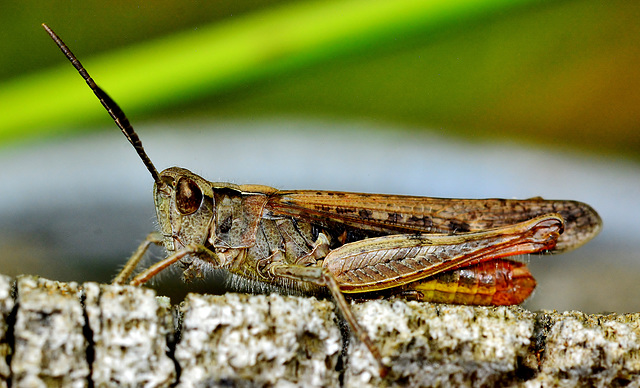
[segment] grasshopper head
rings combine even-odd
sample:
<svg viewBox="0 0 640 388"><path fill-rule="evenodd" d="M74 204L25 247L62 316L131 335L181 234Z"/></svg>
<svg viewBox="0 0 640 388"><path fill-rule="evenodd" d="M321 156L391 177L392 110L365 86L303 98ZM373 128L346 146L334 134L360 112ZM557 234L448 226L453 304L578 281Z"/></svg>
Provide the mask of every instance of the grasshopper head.
<svg viewBox="0 0 640 388"><path fill-rule="evenodd" d="M185 169L176 167L172 167L160 172L160 183L156 182L154 186L154 198L159 228L164 238L164 246L170 253L178 250L190 244L202 245L206 242L214 215L213 191L209 182Z"/></svg>

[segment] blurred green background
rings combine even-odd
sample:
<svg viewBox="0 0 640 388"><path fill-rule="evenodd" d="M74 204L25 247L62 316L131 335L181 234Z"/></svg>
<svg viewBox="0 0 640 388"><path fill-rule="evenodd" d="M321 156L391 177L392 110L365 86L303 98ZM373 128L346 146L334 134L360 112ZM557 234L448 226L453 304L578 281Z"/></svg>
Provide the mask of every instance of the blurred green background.
<svg viewBox="0 0 640 388"><path fill-rule="evenodd" d="M0 67L0 143L62 132L106 120L99 105L86 96L82 83L43 32L39 23L48 22L83 61L99 84L109 91L137 123L171 117L267 116L278 115L352 117L417 127L438 128L441 133L469 137L507 138L554 147L568 147L636 158L639 146L640 107L640 3L623 1L391 1L211 1L86 1L82 3L29 1L3 3Z"/></svg>
<svg viewBox="0 0 640 388"><path fill-rule="evenodd" d="M0 164L0 274L34 273L62 280L108 280L152 225L151 181L99 103L40 26L44 21L61 36L97 81L126 111L159 169L178 164L192 169L210 179L273 185L278 187L370 191L442 196L532 196L585 200L598 210L606 223L602 235L572 256L535 258L531 264L540 286L531 308L578 308L588 311L639 311L640 301L635 291L640 264L640 244L636 242L640 177L638 161L640 140L640 3L624 1L461 0L429 1L85 1L81 3L30 0L0 3ZM200 152L221 159L187 161Z"/></svg>

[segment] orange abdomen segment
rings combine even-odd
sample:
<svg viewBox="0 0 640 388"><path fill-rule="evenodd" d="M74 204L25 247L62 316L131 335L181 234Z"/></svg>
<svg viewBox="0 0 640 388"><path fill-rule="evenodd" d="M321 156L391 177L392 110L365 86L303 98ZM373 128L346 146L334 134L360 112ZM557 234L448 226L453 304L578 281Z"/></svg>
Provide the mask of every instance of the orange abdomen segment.
<svg viewBox="0 0 640 388"><path fill-rule="evenodd" d="M505 260L493 260L439 274L419 281L413 282L402 287L401 294L406 294L409 298L429 302L474 305L513 305L522 303L535 290L536 282L524 263Z"/></svg>

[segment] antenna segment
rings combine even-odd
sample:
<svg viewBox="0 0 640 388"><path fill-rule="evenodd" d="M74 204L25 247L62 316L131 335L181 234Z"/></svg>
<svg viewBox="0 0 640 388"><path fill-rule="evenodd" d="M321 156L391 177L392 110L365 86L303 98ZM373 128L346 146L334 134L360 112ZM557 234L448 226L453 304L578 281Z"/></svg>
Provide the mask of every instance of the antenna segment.
<svg viewBox="0 0 640 388"><path fill-rule="evenodd" d="M91 77L80 62L66 45L50 27L43 23L42 26L83 78L113 119L116 124L134 148L151 174L157 186L160 187L164 185L157 170L146 153L138 136L124 113L114 100L109 97L107 93L100 88Z"/></svg>

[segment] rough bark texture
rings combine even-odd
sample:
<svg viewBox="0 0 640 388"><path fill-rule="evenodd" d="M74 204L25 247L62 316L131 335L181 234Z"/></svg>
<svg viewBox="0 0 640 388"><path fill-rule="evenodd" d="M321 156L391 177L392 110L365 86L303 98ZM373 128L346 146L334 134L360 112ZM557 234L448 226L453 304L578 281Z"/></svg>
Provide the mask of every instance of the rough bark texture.
<svg viewBox="0 0 640 388"><path fill-rule="evenodd" d="M0 274L0 388L5 388L11 376L10 368L8 362L12 349L9 343L8 334L10 329L9 325L10 319L9 317L14 307L14 300L11 294L12 289L11 279Z"/></svg>
<svg viewBox="0 0 640 388"><path fill-rule="evenodd" d="M388 386L568 386L583 385L606 386L640 385L640 314L613 315L589 315L576 312L530 312L517 307L477 307L442 305L394 300L371 301L353 305L354 314L379 347L391 371L383 379L378 374L378 368L368 351L358 340L345 336L331 302L297 297L228 294L223 296L189 295L181 305L171 308L166 298L158 298L150 289L111 285L61 283L30 277L22 277L15 280L0 276L0 387L77 386L172 386L189 387L212 386L345 386L349 387Z"/></svg>
<svg viewBox="0 0 640 388"><path fill-rule="evenodd" d="M176 366L168 354L168 345L172 339L174 328L169 302L166 298L156 298L153 290L141 288L133 291L128 287L99 285L95 283L85 283L84 288L84 306L88 320L87 340L93 350L90 354L92 369L91 378L95 387L120 386L166 386L177 380Z"/></svg>

